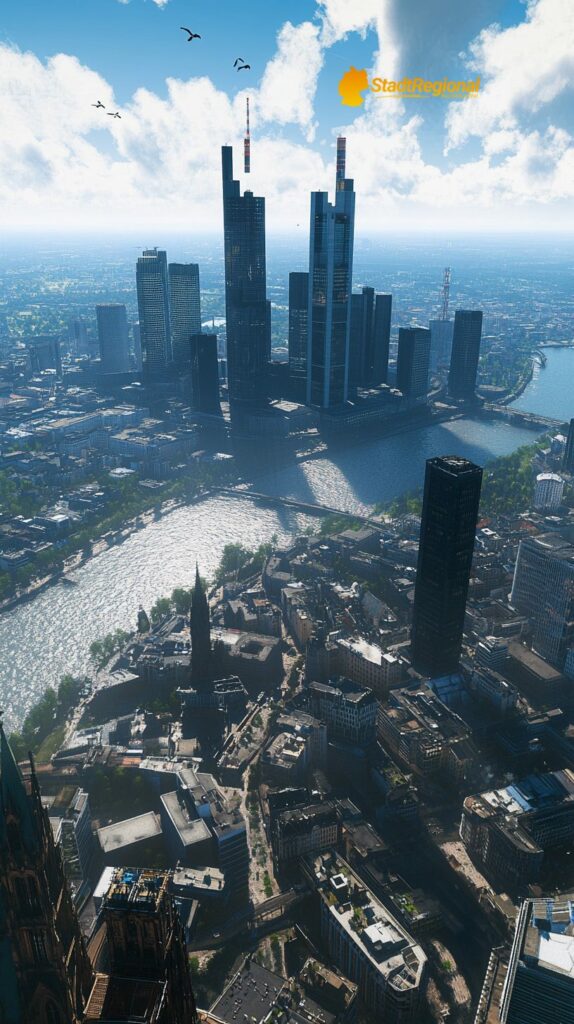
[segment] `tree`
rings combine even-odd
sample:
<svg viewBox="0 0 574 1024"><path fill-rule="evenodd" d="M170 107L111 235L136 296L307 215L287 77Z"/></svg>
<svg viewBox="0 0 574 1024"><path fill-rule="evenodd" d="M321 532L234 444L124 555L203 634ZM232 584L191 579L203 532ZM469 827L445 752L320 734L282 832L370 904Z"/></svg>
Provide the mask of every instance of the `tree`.
<svg viewBox="0 0 574 1024"><path fill-rule="evenodd" d="M151 610L151 616L152 622L157 622L164 617L169 614L172 609L171 599L164 597L158 599L152 607Z"/></svg>
<svg viewBox="0 0 574 1024"><path fill-rule="evenodd" d="M175 588L171 595L171 602L177 614L182 615L188 615L191 605L191 597L192 593L191 589Z"/></svg>

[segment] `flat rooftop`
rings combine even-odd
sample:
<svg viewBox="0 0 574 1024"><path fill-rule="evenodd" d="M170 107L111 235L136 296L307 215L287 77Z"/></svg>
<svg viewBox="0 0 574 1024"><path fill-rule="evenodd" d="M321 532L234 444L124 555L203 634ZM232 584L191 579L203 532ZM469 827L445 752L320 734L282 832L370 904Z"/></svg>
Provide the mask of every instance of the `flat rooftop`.
<svg viewBox="0 0 574 1024"><path fill-rule="evenodd" d="M161 824L158 816L152 812L147 812L138 816L115 823L98 829L98 837L103 853L109 853L137 843L146 841L162 834Z"/></svg>
<svg viewBox="0 0 574 1024"><path fill-rule="evenodd" d="M193 818L178 790L170 793L163 794L160 798L165 810L177 831L182 845L187 847L211 839L211 833L205 821L201 817Z"/></svg>
<svg viewBox="0 0 574 1024"><path fill-rule="evenodd" d="M218 1000L210 1007L210 1012L226 1024L240 1024L244 1021L259 1022L271 1011L279 994L285 985L284 979L263 967L253 960L247 959Z"/></svg>

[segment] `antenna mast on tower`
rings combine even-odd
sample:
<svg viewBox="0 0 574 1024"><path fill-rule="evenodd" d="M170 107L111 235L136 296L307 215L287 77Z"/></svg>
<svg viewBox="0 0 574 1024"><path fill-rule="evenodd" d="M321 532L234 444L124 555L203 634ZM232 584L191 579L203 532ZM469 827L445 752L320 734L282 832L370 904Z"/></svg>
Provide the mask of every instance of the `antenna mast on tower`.
<svg viewBox="0 0 574 1024"><path fill-rule="evenodd" d="M246 99L246 132L244 140L244 173L250 173L250 133L249 110L249 96Z"/></svg>
<svg viewBox="0 0 574 1024"><path fill-rule="evenodd" d="M451 270L449 266L444 269L442 292L442 307L440 319L444 321L448 320L450 284Z"/></svg>

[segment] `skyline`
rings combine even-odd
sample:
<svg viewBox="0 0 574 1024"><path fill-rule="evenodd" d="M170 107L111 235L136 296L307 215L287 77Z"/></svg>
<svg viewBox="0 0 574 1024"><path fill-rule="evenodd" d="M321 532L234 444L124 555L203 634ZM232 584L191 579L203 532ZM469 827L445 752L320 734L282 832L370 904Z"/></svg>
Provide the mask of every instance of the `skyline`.
<svg viewBox="0 0 574 1024"><path fill-rule="evenodd" d="M564 0L485 0L479 12L460 12L450 0L434 0L422 12L392 0L366 0L352 5L333 0L294 2L283 21L257 1L242 13L225 4L226 38L219 42L217 15L179 1L101 0L89 3L80 15L67 0L61 0L47 12L30 2L12 6L4 22L0 90L4 128L0 164L0 206L7 228L99 230L182 230L215 233L222 229L218 166L220 144L242 144L247 95L251 106L252 174L240 182L266 198L269 232L299 232L308 229L309 191L328 189L334 173L336 133L347 136L349 174L356 181L358 231L447 230L454 219L458 230L564 231L572 208L574 164L571 136L573 117L567 101L574 77L574 9ZM351 65L385 77L481 77L481 95L453 101L431 97L425 104L381 104L373 94L356 110L340 106L337 83ZM123 116L104 121L101 111L91 107L98 99ZM232 65L239 52L253 69L238 77ZM188 46L179 25L188 24L203 37Z"/></svg>

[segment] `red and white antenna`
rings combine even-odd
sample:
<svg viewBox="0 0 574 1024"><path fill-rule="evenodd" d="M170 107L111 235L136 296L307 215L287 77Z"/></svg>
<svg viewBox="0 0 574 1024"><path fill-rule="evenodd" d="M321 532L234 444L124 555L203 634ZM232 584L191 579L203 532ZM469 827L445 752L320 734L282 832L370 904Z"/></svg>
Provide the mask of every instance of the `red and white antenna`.
<svg viewBox="0 0 574 1024"><path fill-rule="evenodd" d="M246 132L244 140L244 173L250 173L250 133L249 110L249 96L246 99Z"/></svg>

